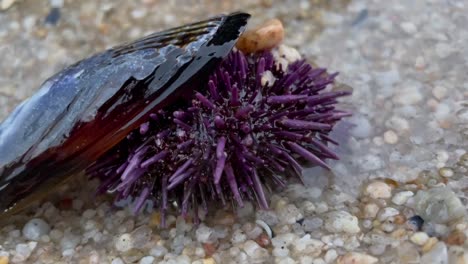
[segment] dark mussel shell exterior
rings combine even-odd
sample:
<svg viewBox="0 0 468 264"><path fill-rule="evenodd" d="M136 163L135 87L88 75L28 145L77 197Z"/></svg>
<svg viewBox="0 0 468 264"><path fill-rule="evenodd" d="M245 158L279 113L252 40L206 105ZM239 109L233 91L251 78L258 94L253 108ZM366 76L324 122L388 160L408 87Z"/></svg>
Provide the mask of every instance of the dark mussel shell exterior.
<svg viewBox="0 0 468 264"><path fill-rule="evenodd" d="M216 17L196 23L175 28L150 35L134 42L111 49L81 61L65 69L46 81L37 93L17 107L14 111L0 126L0 209L4 212L22 207L36 198L38 194L46 192L75 173L82 171L99 157L123 139L134 129L147 119L150 113L181 100L181 93L208 77L212 68L228 54L243 31L250 15L243 13L235 13Z"/></svg>

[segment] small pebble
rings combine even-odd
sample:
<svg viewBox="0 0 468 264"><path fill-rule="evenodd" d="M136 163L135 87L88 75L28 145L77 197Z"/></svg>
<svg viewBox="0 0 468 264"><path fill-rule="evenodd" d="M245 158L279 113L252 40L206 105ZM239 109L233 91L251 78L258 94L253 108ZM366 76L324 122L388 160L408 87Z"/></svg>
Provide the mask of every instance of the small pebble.
<svg viewBox="0 0 468 264"><path fill-rule="evenodd" d="M364 217L367 218L375 218L380 208L379 208L377 204L373 203L369 203L364 206Z"/></svg>
<svg viewBox="0 0 468 264"><path fill-rule="evenodd" d="M397 247L397 254L399 259L401 263L408 263L408 264L412 263L416 264L417 263L421 263L420 260L420 254L419 254L417 246L414 245L408 242L403 242L402 244Z"/></svg>
<svg viewBox="0 0 468 264"><path fill-rule="evenodd" d="M231 238L231 242L234 244L244 243L247 239L247 237L245 233L240 229L238 229L234 231Z"/></svg>
<svg viewBox="0 0 468 264"><path fill-rule="evenodd" d="M448 90L443 86L436 86L432 91L433 96L439 100L443 99L446 95Z"/></svg>
<svg viewBox="0 0 468 264"><path fill-rule="evenodd" d="M197 241L204 243L214 242L212 241L216 239L216 238L214 234L214 230L211 228L210 228L203 224L201 224L196 231L196 237Z"/></svg>
<svg viewBox="0 0 468 264"><path fill-rule="evenodd" d="M392 198L392 202L397 205L402 205L406 203L410 197L411 197L415 194L411 191L403 191L395 194Z"/></svg>
<svg viewBox="0 0 468 264"><path fill-rule="evenodd" d="M236 44L237 48L245 53L250 53L265 50L271 49L279 45L282 41L284 37L284 29L282 23L277 19L273 19L268 21L256 28L251 30L248 30L242 34Z"/></svg>
<svg viewBox="0 0 468 264"><path fill-rule="evenodd" d="M50 227L48 223L43 220L39 218L34 218L27 222L25 226L23 227L22 232L23 235L26 239L31 240L38 240L44 235L49 234L50 230Z"/></svg>
<svg viewBox="0 0 468 264"><path fill-rule="evenodd" d="M415 24L411 22L404 22L400 24L400 26L404 32L410 35L414 35L417 31L417 28Z"/></svg>
<svg viewBox="0 0 468 264"><path fill-rule="evenodd" d="M117 238L115 242L115 248L118 250L116 251L125 252L133 248L133 243L131 235L127 233L124 233Z"/></svg>
<svg viewBox="0 0 468 264"><path fill-rule="evenodd" d="M416 58L414 66L416 67L416 69L420 70L424 69L426 65L426 62L424 58L425 57L419 56L417 57Z"/></svg>
<svg viewBox="0 0 468 264"><path fill-rule="evenodd" d="M17 244L15 248L15 253L12 260L13 263L23 262L27 260L36 247L37 246L37 242L33 241L30 242L26 244L24 243Z"/></svg>
<svg viewBox="0 0 468 264"><path fill-rule="evenodd" d="M0 10L5 10L11 7L17 0L0 0Z"/></svg>
<svg viewBox="0 0 468 264"><path fill-rule="evenodd" d="M272 252L273 256L283 258L283 257L287 257L289 254L289 249L287 247L281 246L283 247L275 247Z"/></svg>
<svg viewBox="0 0 468 264"><path fill-rule="evenodd" d="M152 256L146 256L142 258L139 262L139 264L150 264L154 263L155 258Z"/></svg>
<svg viewBox="0 0 468 264"><path fill-rule="evenodd" d="M379 221L383 222L384 221L391 217L393 217L400 214L400 212L396 209L392 207L387 207L385 208L384 208L379 212L377 217Z"/></svg>
<svg viewBox="0 0 468 264"><path fill-rule="evenodd" d="M422 248L422 252L427 252L431 250L438 241L439 240L435 237L430 237L427 241L423 246Z"/></svg>
<svg viewBox="0 0 468 264"><path fill-rule="evenodd" d="M458 219L466 215L466 210L463 204L457 195L452 190L447 187L437 187L429 190L420 190L414 197L414 203L415 209L424 220L427 221L442 224Z"/></svg>
<svg viewBox="0 0 468 264"><path fill-rule="evenodd" d="M64 235L60 241L60 245L63 252L64 251L70 249L74 249L81 241L80 236L68 232L64 234Z"/></svg>
<svg viewBox="0 0 468 264"><path fill-rule="evenodd" d="M332 263L337 259L338 255L336 251L337 250L331 249L327 251L324 256L324 259L326 263Z"/></svg>
<svg viewBox="0 0 468 264"><path fill-rule="evenodd" d="M120 258L116 258L112 260L111 264L125 264L125 262Z"/></svg>
<svg viewBox="0 0 468 264"><path fill-rule="evenodd" d="M448 249L449 264L464 264L468 263L468 251L462 247L456 246L450 246Z"/></svg>
<svg viewBox="0 0 468 264"><path fill-rule="evenodd" d="M216 264L216 261L212 258L211 257L203 259L203 262L201 263L206 264Z"/></svg>
<svg viewBox="0 0 468 264"><path fill-rule="evenodd" d="M448 264L448 254L446 245L442 242L439 242L434 245L430 251L422 255L421 259L421 263L431 263L444 264Z"/></svg>
<svg viewBox="0 0 468 264"><path fill-rule="evenodd" d="M152 256L157 257L163 257L168 251L165 247L160 245L155 245L157 246L152 247L149 252Z"/></svg>
<svg viewBox="0 0 468 264"><path fill-rule="evenodd" d="M410 238L411 241L417 245L422 246L429 240L429 236L424 232L415 232Z"/></svg>
<svg viewBox="0 0 468 264"><path fill-rule="evenodd" d="M317 217L308 217L310 218L305 218L303 222L302 221L302 226L304 230L304 231L309 232L319 229L323 224L323 220L321 218Z"/></svg>
<svg viewBox="0 0 468 264"><path fill-rule="evenodd" d="M329 232L343 232L353 234L360 232L360 230L357 217L352 215L345 211L334 211L326 214L325 227Z"/></svg>
<svg viewBox="0 0 468 264"><path fill-rule="evenodd" d="M392 144L392 145L397 143L398 141L398 136L394 131L390 130L389 130L384 133L384 141L388 144Z"/></svg>
<svg viewBox="0 0 468 264"><path fill-rule="evenodd" d="M369 255L362 253L354 252L350 252L338 258L337 264L373 264L378 262L378 259L370 255Z"/></svg>
<svg viewBox="0 0 468 264"><path fill-rule="evenodd" d="M453 232L449 234L445 241L448 245L464 245L464 244L466 240L466 236L464 232L458 231L453 231Z"/></svg>
<svg viewBox="0 0 468 264"><path fill-rule="evenodd" d="M269 254L267 250L259 246L256 242L252 240L248 240L243 244L243 248L246 254L253 259L257 261L261 261L262 260L267 259Z"/></svg>
<svg viewBox="0 0 468 264"><path fill-rule="evenodd" d="M451 168L443 167L439 169L439 175L446 178L451 177L454 175L454 172Z"/></svg>
<svg viewBox="0 0 468 264"><path fill-rule="evenodd" d="M303 216L299 209L293 204L288 204L279 210L278 215L281 224L282 223L289 224L293 224L297 221L304 218L303 217Z"/></svg>
<svg viewBox="0 0 468 264"><path fill-rule="evenodd" d="M315 239L311 238L310 234L307 234L302 237L296 240L292 243L292 250L298 254L302 254L311 255L315 257L318 257L321 253L324 244L322 241Z"/></svg>
<svg viewBox="0 0 468 264"><path fill-rule="evenodd" d="M366 193L371 197L375 199L386 199L391 197L391 187L387 184L383 182L377 181L378 182L373 182L367 185L366 189Z"/></svg>
<svg viewBox="0 0 468 264"><path fill-rule="evenodd" d="M278 264L296 264L296 261L293 261L295 260L289 257L284 257L286 258L283 258L276 262Z"/></svg>

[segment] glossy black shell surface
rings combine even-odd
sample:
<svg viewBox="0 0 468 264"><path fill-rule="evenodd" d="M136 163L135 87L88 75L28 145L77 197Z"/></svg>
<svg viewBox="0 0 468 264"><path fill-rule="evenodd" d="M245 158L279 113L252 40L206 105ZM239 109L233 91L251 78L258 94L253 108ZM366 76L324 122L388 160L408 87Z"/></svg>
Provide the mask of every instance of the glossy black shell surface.
<svg viewBox="0 0 468 264"><path fill-rule="evenodd" d="M189 89L206 78L215 64L222 60L231 50L242 32L250 15L243 13L234 13L153 34L133 42L108 50L72 65L45 81L37 93L17 107L0 126L0 210L5 211L18 207L37 193L43 193L73 174L83 170L99 157L123 139L131 131L143 123L150 113L176 102L184 89Z"/></svg>

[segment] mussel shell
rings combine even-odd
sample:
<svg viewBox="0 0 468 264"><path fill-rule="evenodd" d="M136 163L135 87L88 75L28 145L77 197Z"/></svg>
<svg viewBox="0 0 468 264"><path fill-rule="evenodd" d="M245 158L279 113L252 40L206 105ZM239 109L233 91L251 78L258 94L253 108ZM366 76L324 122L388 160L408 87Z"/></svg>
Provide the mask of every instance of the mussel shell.
<svg viewBox="0 0 468 264"><path fill-rule="evenodd" d="M130 132L147 119L150 113L180 100L181 93L206 79L212 68L228 54L243 31L250 15L243 13L235 13L217 17L153 34L133 42L108 50L72 65L45 81L37 93L17 107L13 112L0 126L0 209L4 212L21 206L17 205L39 193L43 193L75 173L81 171L124 138Z"/></svg>

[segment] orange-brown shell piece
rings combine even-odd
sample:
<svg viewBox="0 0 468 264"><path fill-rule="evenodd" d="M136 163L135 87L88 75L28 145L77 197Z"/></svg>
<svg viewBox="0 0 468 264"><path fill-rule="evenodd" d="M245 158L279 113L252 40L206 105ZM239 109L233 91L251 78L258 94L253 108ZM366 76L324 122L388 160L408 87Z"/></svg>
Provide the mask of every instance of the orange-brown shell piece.
<svg viewBox="0 0 468 264"><path fill-rule="evenodd" d="M269 50L276 47L281 43L284 38L284 29L283 25L281 21L277 19L272 19L259 26L253 29L247 31L242 34L237 43L236 46L238 49L245 53L252 53L264 50Z"/></svg>

